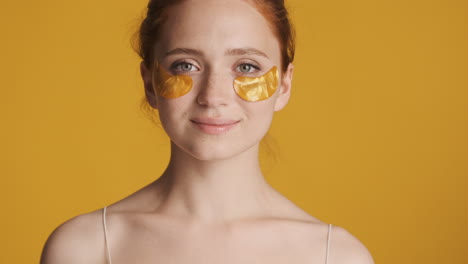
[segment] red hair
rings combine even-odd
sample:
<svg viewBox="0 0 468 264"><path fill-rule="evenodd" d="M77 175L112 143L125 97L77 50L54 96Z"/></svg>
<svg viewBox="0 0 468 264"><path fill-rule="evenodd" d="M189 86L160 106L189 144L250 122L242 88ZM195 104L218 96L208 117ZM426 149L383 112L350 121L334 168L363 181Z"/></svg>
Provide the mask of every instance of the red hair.
<svg viewBox="0 0 468 264"><path fill-rule="evenodd" d="M285 7L284 0L245 0L252 4L264 17L269 23L272 30L279 41L281 53L281 67L284 73L287 69L288 65L293 61L295 52L295 38L294 29L290 21L288 12ZM154 59L153 48L155 43L158 39L161 27L167 16L167 9L171 6L183 1L181 0L150 0L147 7L147 13L140 26L134 47L136 51L142 59L147 68L151 68Z"/></svg>

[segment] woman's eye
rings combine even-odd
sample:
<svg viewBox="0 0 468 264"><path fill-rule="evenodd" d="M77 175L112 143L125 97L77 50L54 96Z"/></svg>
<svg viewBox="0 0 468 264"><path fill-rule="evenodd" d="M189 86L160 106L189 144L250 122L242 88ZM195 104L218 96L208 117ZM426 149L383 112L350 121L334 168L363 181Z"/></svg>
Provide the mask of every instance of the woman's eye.
<svg viewBox="0 0 468 264"><path fill-rule="evenodd" d="M238 66L238 70L243 73L251 73L255 71L255 70L259 70L259 68L251 64L242 64Z"/></svg>
<svg viewBox="0 0 468 264"><path fill-rule="evenodd" d="M184 72L192 71L196 70L196 68L193 64L186 62L182 62L174 65L173 68L175 71Z"/></svg>

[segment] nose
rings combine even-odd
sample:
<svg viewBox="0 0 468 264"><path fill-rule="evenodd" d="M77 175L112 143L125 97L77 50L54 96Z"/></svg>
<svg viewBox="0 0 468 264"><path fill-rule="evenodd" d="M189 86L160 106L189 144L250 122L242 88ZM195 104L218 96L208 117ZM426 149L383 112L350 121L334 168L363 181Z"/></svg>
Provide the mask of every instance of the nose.
<svg viewBox="0 0 468 264"><path fill-rule="evenodd" d="M200 88L198 89L197 102L200 105L209 107L213 107L224 106L228 105L234 94L233 86L233 82L229 74L225 73L213 72L208 72L200 84Z"/></svg>

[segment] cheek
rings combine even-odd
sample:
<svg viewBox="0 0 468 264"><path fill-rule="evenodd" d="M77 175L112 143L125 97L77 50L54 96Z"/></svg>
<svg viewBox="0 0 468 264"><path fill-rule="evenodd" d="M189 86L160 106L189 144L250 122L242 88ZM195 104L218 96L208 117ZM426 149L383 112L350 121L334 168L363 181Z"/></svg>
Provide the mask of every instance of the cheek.
<svg viewBox="0 0 468 264"><path fill-rule="evenodd" d="M256 102L249 103L249 108L247 109L248 113L249 123L255 130L262 131L261 133L266 133L270 126L273 118L274 112L274 104L276 95L267 100Z"/></svg>
<svg viewBox="0 0 468 264"><path fill-rule="evenodd" d="M163 127L169 135L178 125L180 125L182 120L186 119L187 113L187 109L185 109L186 104L187 106L186 100L184 100L186 96L174 99L167 99L160 97L159 100L159 109L158 107L160 121Z"/></svg>
<svg viewBox="0 0 468 264"><path fill-rule="evenodd" d="M154 81L153 86L157 95L169 99L174 99L185 95L191 90L193 85L193 81L190 76L184 75L171 75L157 63L155 64L153 75L153 79Z"/></svg>
<svg viewBox="0 0 468 264"><path fill-rule="evenodd" d="M275 65L273 68L263 75L258 77L237 77L234 81L234 89L238 96L247 101L254 102L262 101L270 98L274 94L278 87L278 83L279 75L278 70Z"/></svg>

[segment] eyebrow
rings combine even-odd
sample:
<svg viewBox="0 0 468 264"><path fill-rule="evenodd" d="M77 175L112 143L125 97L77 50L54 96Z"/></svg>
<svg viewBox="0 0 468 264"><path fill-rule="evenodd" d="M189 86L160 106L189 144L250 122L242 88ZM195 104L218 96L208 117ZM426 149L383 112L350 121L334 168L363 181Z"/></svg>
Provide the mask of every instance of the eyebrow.
<svg viewBox="0 0 468 264"><path fill-rule="evenodd" d="M265 53L257 49L253 48L237 48L235 49L228 49L225 53L225 55L233 56L250 55L254 55L261 56L266 58L270 58ZM172 55L183 54L200 56L204 54L200 51L195 49L185 48L175 48L165 53L164 56L165 57Z"/></svg>
<svg viewBox="0 0 468 264"><path fill-rule="evenodd" d="M176 48L174 49L169 51L164 54L164 58L165 57L172 55L183 54L193 55L197 55L198 56L203 55L202 52L194 49L186 48Z"/></svg>
<svg viewBox="0 0 468 264"><path fill-rule="evenodd" d="M253 48L239 48L237 49L230 49L226 51L225 55L237 56L244 55L255 55L262 56L266 58L269 58L265 53L257 49Z"/></svg>

